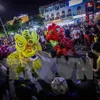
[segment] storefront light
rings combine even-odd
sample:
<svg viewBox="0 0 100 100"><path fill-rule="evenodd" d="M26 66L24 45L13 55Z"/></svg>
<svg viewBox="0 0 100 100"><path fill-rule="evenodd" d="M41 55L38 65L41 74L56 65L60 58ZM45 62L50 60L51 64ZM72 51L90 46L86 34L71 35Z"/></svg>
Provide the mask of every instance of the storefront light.
<svg viewBox="0 0 100 100"><path fill-rule="evenodd" d="M74 21L72 21L67 24L74 24Z"/></svg>
<svg viewBox="0 0 100 100"><path fill-rule="evenodd" d="M34 27L35 32L36 30L38 29Z"/></svg>
<svg viewBox="0 0 100 100"><path fill-rule="evenodd" d="M83 14L80 14L82 15L73 16L74 19L77 18L85 17L87 15Z"/></svg>
<svg viewBox="0 0 100 100"><path fill-rule="evenodd" d="M35 26L33 27L38 28L40 26Z"/></svg>
<svg viewBox="0 0 100 100"><path fill-rule="evenodd" d="M50 25L52 24L47 24L46 27L47 29L49 25Z"/></svg>
<svg viewBox="0 0 100 100"><path fill-rule="evenodd" d="M69 6L73 6L79 4L83 2L83 0L70 0L69 2Z"/></svg>
<svg viewBox="0 0 100 100"><path fill-rule="evenodd" d="M13 31L12 33L11 31L11 35L14 35Z"/></svg>
<svg viewBox="0 0 100 100"><path fill-rule="evenodd" d="M100 12L95 13L98 15L100 14Z"/></svg>
<svg viewBox="0 0 100 100"><path fill-rule="evenodd" d="M30 27L30 31L33 31L35 29L31 28Z"/></svg>

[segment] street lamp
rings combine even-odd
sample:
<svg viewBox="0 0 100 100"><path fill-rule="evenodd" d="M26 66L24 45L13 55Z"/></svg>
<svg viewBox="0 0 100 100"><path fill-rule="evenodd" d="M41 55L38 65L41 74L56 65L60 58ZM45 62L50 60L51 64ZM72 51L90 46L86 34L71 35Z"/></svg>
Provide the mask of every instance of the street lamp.
<svg viewBox="0 0 100 100"><path fill-rule="evenodd" d="M8 38L8 35L3 22L1 16L0 18L0 22L6 35ZM4 12L5 11L5 7L4 6L0 4L0 12Z"/></svg>
<svg viewBox="0 0 100 100"><path fill-rule="evenodd" d="M6 30L1 17L0 16L0 21L5 33L8 38L8 34Z"/></svg>

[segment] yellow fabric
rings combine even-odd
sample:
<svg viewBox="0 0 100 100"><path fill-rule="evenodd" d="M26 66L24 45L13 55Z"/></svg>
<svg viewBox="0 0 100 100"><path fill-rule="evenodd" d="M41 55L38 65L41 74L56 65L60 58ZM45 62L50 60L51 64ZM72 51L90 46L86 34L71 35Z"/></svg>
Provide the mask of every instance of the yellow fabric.
<svg viewBox="0 0 100 100"><path fill-rule="evenodd" d="M97 70L100 69L100 55L97 60Z"/></svg>
<svg viewBox="0 0 100 100"><path fill-rule="evenodd" d="M38 43L39 41L39 35L35 32L37 31L33 31L31 37L32 35L33 40L32 38L34 44Z"/></svg>
<svg viewBox="0 0 100 100"><path fill-rule="evenodd" d="M14 38L15 38L16 50L18 50L10 54L7 58L7 63L10 69L15 73L16 73L16 79L18 79L18 75L22 72L24 71L26 66L29 66L32 72L32 73L36 73L36 70L41 68L41 62L39 58L33 61L32 61L29 59L37 54L37 51L41 51L42 49L42 48L39 42L39 37L36 32L32 32L32 34L28 34L30 33L27 31L25 31L21 34L23 35L17 34L16 34Z"/></svg>
<svg viewBox="0 0 100 100"><path fill-rule="evenodd" d="M38 69L42 68L41 67L41 63L40 59L35 60L33 63L32 61L33 65L33 68Z"/></svg>
<svg viewBox="0 0 100 100"><path fill-rule="evenodd" d="M27 44L27 40L22 36L18 34L16 34L14 38L15 38L15 42L17 51L20 52L24 51L26 48Z"/></svg>
<svg viewBox="0 0 100 100"><path fill-rule="evenodd" d="M94 42L97 42L98 37L95 36L94 38Z"/></svg>
<svg viewBox="0 0 100 100"><path fill-rule="evenodd" d="M44 31L44 32L45 37L48 33L48 31Z"/></svg>
<svg viewBox="0 0 100 100"><path fill-rule="evenodd" d="M25 39L29 39L31 36L28 30L24 30L22 33L22 35Z"/></svg>
<svg viewBox="0 0 100 100"><path fill-rule="evenodd" d="M24 35L25 37L25 33L27 37L28 36L28 38L26 38L28 42L28 49L25 50L21 53L26 57L30 57L35 55L36 53L36 51L41 51L42 49L42 48L39 42L39 35L35 32L37 31L33 31L29 37L26 33L25 32Z"/></svg>
<svg viewBox="0 0 100 100"><path fill-rule="evenodd" d="M39 51L42 51L42 47L41 47L40 43L35 44L37 45L37 48L35 48Z"/></svg>
<svg viewBox="0 0 100 100"><path fill-rule="evenodd" d="M21 84L21 86L26 87L26 85L25 84Z"/></svg>
<svg viewBox="0 0 100 100"><path fill-rule="evenodd" d="M18 79L18 75L19 75L21 71L22 73L22 69L20 69L21 65L21 62L19 58L19 52L18 51L11 53L7 58L7 62L9 69L11 69L15 74L16 72L16 77L15 75L16 79Z"/></svg>
<svg viewBox="0 0 100 100"><path fill-rule="evenodd" d="M31 57L35 55L36 54L36 50L31 50L31 51L27 49L21 53L26 57Z"/></svg>
<svg viewBox="0 0 100 100"><path fill-rule="evenodd" d="M50 40L50 42L52 46L55 46L59 43L56 41Z"/></svg>

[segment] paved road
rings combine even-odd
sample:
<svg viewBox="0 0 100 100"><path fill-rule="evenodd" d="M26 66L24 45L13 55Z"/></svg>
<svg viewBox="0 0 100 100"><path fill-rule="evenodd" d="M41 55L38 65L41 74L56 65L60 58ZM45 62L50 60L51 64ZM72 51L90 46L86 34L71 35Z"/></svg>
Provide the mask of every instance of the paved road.
<svg viewBox="0 0 100 100"><path fill-rule="evenodd" d="M72 79L76 81L76 76L78 78L82 78L82 74L83 76L82 71L83 69L87 69L83 67L85 66L86 67L87 65L88 70L91 70L91 68L88 61L87 60L87 64L85 65L81 57L79 58L70 57L67 63L65 59L63 58L65 57L60 57L62 58L58 59L58 63L59 71L60 76L61 76L67 79L71 78L72 75ZM44 62L42 59L42 65L43 65L41 70L39 72L42 79L49 80L49 83L54 77L54 75L52 71L51 70L52 67L56 67L52 64L53 62L51 58L51 62L47 63L46 60L47 60L46 58ZM83 55L85 55L87 51L87 48L83 46L79 47L81 46L77 47L77 53ZM75 63L77 66L77 68L75 69ZM89 78L92 78L92 76L89 76ZM79 72L80 69L81 72ZM76 74L79 73L79 75ZM76 70L77 69L78 69L78 71Z"/></svg>

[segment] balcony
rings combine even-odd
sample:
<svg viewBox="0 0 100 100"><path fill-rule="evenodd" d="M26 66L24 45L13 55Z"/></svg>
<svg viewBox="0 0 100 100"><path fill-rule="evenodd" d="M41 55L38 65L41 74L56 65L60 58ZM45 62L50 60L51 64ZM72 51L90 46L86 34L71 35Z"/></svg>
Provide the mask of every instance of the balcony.
<svg viewBox="0 0 100 100"><path fill-rule="evenodd" d="M59 16L61 17L56 17L53 19L49 19L44 21L45 25L50 24L53 22L58 23L65 20L70 20L79 18L86 17L86 15L84 14L78 14L80 15L76 14L72 14L74 15L70 14L69 15L67 14L68 15L63 14L61 15Z"/></svg>

